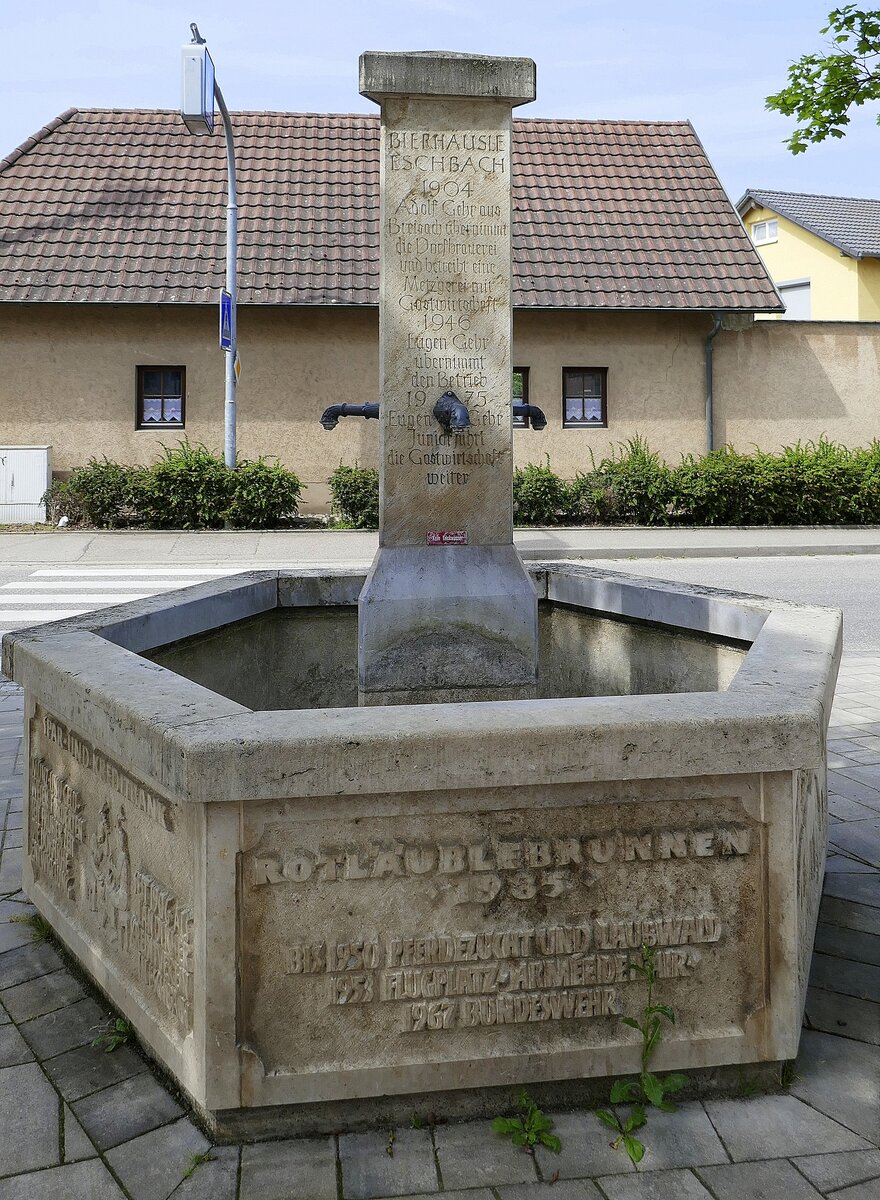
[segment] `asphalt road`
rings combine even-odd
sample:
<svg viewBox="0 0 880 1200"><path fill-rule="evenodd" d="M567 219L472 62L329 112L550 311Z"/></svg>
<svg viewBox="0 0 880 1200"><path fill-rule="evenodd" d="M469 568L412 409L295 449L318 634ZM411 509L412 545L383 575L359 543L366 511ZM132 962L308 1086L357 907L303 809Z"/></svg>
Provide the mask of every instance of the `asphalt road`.
<svg viewBox="0 0 880 1200"><path fill-rule="evenodd" d="M758 557L734 557L713 558L685 558L581 559L638 575L722 587L742 592L843 608L845 648L848 652L880 651L880 554L798 555L771 554ZM204 579L210 570L251 569L268 564L268 553L258 553L246 535L233 535L235 542L193 537L176 545L173 553L160 555L152 544L138 537L104 535L99 555L82 556L72 538L60 540L46 535L0 543L8 552L0 555L0 599L4 590L25 596L46 591L46 581L33 572L89 564L81 574L99 571L100 565L144 570L154 563L174 564L179 575L194 567ZM285 542L286 559L315 563L318 559L368 563L372 557L375 535L323 535L305 541L300 534L295 543ZM113 588L112 581L93 576L82 581L82 590L88 593ZM19 622L2 622L8 629ZM566 547L559 546L557 552L565 553Z"/></svg>
<svg viewBox="0 0 880 1200"><path fill-rule="evenodd" d="M608 560L594 564L653 578L713 586L768 597L841 608L844 613L844 650L849 653L880 651L880 555L862 555L731 558Z"/></svg>

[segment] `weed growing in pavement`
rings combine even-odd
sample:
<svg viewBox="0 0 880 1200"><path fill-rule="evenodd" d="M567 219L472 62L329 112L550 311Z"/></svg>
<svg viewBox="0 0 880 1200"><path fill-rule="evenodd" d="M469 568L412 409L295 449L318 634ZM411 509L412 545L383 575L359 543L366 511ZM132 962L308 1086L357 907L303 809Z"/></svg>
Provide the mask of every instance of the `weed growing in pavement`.
<svg viewBox="0 0 880 1200"><path fill-rule="evenodd" d="M561 1150L561 1141L558 1136L551 1133L553 1122L534 1102L525 1091L521 1090L518 1097L520 1116L510 1117L497 1117L492 1122L492 1129L497 1134L510 1137L513 1145L521 1148L533 1156L535 1145L540 1144L555 1152Z"/></svg>
<svg viewBox="0 0 880 1200"><path fill-rule="evenodd" d="M92 1046L101 1049L106 1053L111 1053L128 1042L133 1037L134 1031L130 1024L122 1018L117 1018L109 1023L108 1027L97 1035L91 1042Z"/></svg>
<svg viewBox="0 0 880 1200"><path fill-rule="evenodd" d="M779 1075L779 1082L782 1089L788 1091L799 1079L794 1060L788 1060L783 1063Z"/></svg>
<svg viewBox="0 0 880 1200"><path fill-rule="evenodd" d="M51 927L42 915L38 913L17 915L10 918L12 923L25 924L31 927L31 936L30 940L34 943L41 943L47 941L51 933Z"/></svg>
<svg viewBox="0 0 880 1200"><path fill-rule="evenodd" d="M680 1073L673 1073L662 1078L649 1070L649 1064L661 1039L663 1022L675 1023L675 1011L668 1005L654 1003L653 992L657 980L653 948L643 945L640 964L633 964L633 969L642 976L646 983L647 997L640 1021L632 1017L624 1017L623 1022L640 1033L642 1038L640 1061L641 1068L638 1080L615 1080L611 1088L610 1099L612 1105L630 1105L630 1112L623 1118L614 1110L596 1109L596 1117L617 1134L611 1145L615 1149L623 1148L634 1164L640 1162L646 1153L644 1143L633 1134L647 1123L645 1107L650 1104L665 1112L675 1112L677 1106L667 1098L687 1084L687 1077Z"/></svg>
<svg viewBox="0 0 880 1200"><path fill-rule="evenodd" d="M211 1161L215 1161L215 1158L210 1149L202 1153L193 1154L189 1164L183 1174L183 1179L188 1179L193 1175L199 1166Z"/></svg>

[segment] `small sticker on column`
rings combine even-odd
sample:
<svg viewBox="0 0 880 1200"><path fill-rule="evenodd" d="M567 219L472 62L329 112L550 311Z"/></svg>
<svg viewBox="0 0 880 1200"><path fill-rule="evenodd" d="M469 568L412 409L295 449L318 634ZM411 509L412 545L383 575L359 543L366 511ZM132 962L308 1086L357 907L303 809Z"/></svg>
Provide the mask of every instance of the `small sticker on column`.
<svg viewBox="0 0 880 1200"><path fill-rule="evenodd" d="M426 540L428 545L436 545L440 546L453 545L468 545L468 534L466 530L457 530L455 531L428 531L426 535Z"/></svg>

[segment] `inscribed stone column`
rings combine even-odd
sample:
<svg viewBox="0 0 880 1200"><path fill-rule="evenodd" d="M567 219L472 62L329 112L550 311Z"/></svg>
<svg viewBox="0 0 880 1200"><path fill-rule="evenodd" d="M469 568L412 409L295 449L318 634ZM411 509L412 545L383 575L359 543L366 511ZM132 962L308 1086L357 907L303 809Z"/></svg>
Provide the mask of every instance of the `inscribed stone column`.
<svg viewBox="0 0 880 1200"><path fill-rule="evenodd" d="M442 53L367 53L360 59L360 91L381 104L381 254L380 343L381 496L379 549L359 602L359 683L361 704L529 698L535 695L537 672L537 600L512 538L511 291L511 109L535 97L535 66L531 60ZM450 391L467 407L470 425L459 432L446 432L432 412L437 401Z"/></svg>

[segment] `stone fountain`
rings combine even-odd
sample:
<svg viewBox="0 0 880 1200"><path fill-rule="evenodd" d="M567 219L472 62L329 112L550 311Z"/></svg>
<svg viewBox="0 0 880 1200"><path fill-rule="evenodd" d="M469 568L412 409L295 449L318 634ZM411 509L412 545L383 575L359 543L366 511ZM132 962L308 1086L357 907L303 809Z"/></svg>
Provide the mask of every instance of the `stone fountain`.
<svg viewBox="0 0 880 1200"><path fill-rule="evenodd" d="M679 1018L657 1054L657 1067L691 1070L696 1088L718 1068L773 1063L795 1057L823 875L826 838L825 739L840 651L839 613L563 564L522 564L512 542L510 379L510 109L535 95L531 61L441 54L364 54L360 88L382 104L382 529L372 571L262 570L6 636L3 669L26 689L25 888L69 952L135 1027L142 1043L178 1084L216 1137L255 1137L384 1123L419 1114L499 1111L498 1087L551 1084L576 1100L585 1082L638 1069L638 1044L621 1017L640 1008L640 947L653 946L663 997Z"/></svg>

